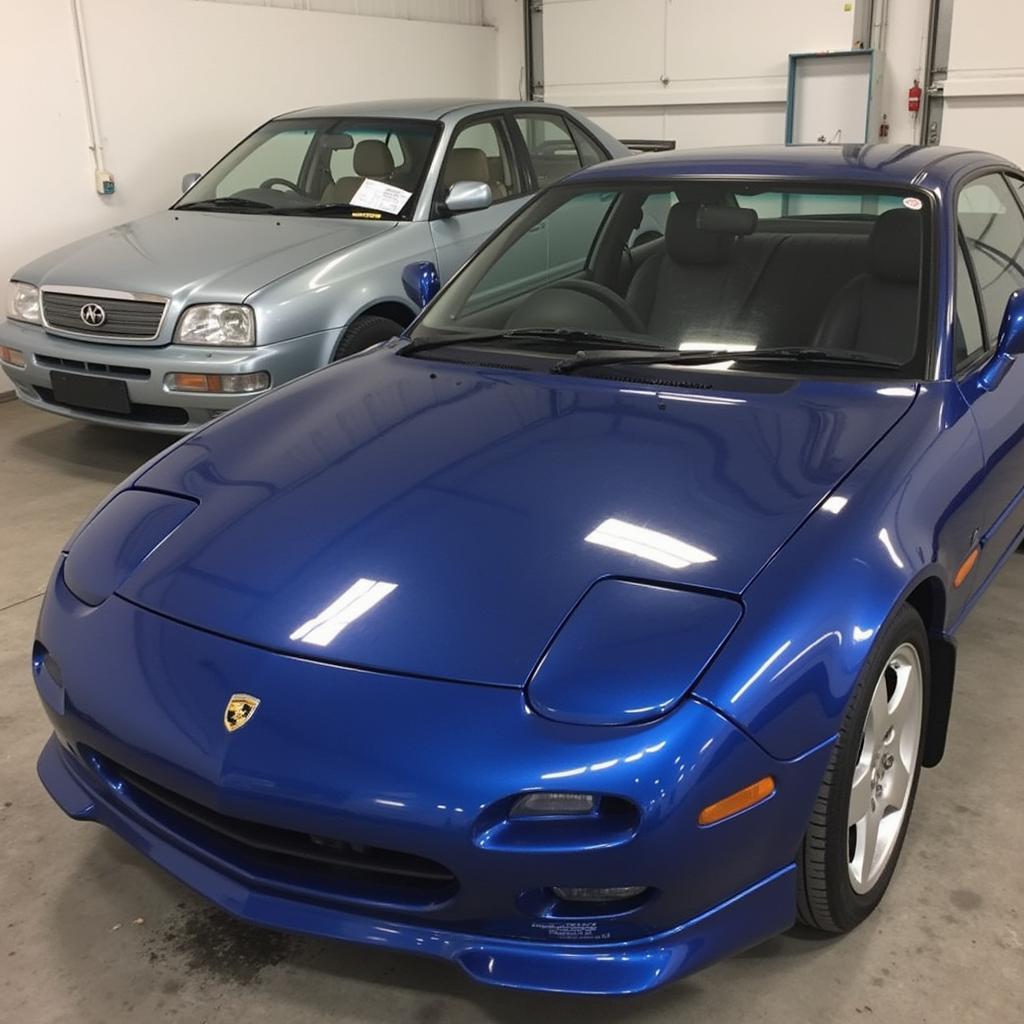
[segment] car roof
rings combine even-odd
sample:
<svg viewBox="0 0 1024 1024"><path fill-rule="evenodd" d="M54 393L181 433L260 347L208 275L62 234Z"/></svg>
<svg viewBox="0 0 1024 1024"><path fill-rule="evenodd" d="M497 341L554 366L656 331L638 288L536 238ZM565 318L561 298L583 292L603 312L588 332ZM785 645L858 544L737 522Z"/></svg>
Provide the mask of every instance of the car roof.
<svg viewBox="0 0 1024 1024"><path fill-rule="evenodd" d="M985 152L950 147L883 144L812 145L771 145L684 150L634 156L596 165L572 175L571 181L672 177L752 177L814 179L896 185L919 185L933 189L940 188L954 178L973 169L997 166L1013 168L1012 162Z"/></svg>
<svg viewBox="0 0 1024 1024"><path fill-rule="evenodd" d="M533 108L555 110L565 109L555 105L522 100L504 100L473 98L415 98L371 101L313 107L296 110L280 115L274 119L309 117L341 117L345 116L364 117L384 117L441 120L453 115L459 118L469 115L500 109L517 108Z"/></svg>

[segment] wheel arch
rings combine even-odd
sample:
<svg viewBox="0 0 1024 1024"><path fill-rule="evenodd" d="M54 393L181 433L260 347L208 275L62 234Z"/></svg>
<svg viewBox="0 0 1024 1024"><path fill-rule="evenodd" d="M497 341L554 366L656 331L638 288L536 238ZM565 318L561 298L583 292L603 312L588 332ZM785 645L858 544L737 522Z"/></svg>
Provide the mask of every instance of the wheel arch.
<svg viewBox="0 0 1024 1024"><path fill-rule="evenodd" d="M420 311L405 303L394 298L374 301L354 313L342 329L339 338L350 328L355 321L362 317L369 316L378 316L388 318L398 323L404 328L410 325Z"/></svg>
<svg viewBox="0 0 1024 1024"><path fill-rule="evenodd" d="M922 762L925 767L935 767L941 760L944 752L951 710L957 655L956 643L944 631L947 602L946 589L937 575L929 575L918 582L906 596L905 602L920 615L929 638L930 684L928 713L923 743Z"/></svg>

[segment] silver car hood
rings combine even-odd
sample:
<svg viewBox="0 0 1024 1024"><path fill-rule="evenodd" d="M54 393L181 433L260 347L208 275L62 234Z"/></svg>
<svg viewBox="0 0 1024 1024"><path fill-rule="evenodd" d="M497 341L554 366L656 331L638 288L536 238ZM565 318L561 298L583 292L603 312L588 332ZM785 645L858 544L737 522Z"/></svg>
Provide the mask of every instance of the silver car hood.
<svg viewBox="0 0 1024 1024"><path fill-rule="evenodd" d="M370 239L395 228L398 222L167 210L95 234L50 253L21 268L15 276L39 286L80 286L155 294L183 301L242 301L255 290L314 261Z"/></svg>

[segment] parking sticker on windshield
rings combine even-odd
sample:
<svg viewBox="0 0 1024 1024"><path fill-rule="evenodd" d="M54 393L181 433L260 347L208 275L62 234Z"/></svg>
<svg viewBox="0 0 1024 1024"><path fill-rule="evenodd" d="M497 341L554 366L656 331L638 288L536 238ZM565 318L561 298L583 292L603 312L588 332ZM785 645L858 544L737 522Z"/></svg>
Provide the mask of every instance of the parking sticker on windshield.
<svg viewBox="0 0 1024 1024"><path fill-rule="evenodd" d="M371 178L365 178L351 199L352 205L380 211L391 214L398 214L413 193Z"/></svg>
<svg viewBox="0 0 1024 1024"><path fill-rule="evenodd" d="M921 210L923 205L921 199L917 197L910 196L903 198L903 205L908 209L916 211Z"/></svg>

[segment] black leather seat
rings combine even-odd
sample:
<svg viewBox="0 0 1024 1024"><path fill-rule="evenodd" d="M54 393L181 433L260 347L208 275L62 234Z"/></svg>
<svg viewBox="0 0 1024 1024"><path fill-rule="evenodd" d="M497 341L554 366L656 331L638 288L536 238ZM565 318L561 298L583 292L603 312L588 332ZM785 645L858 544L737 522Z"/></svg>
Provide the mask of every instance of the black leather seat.
<svg viewBox="0 0 1024 1024"><path fill-rule="evenodd" d="M921 213L902 209L888 211L877 219L870 235L868 251L868 271L853 278L834 295L822 317L813 343L817 347L855 351L904 362L911 358L915 347L919 309L919 288L922 254Z"/></svg>
<svg viewBox="0 0 1024 1024"><path fill-rule="evenodd" d="M751 245L748 237L739 241L732 222L746 232L752 230L757 221L752 211L707 206L694 202L679 202L671 208L666 223L663 250L649 256L632 277L625 300L638 314L648 331L661 339L707 345L753 340L737 332L737 321L779 240Z"/></svg>

